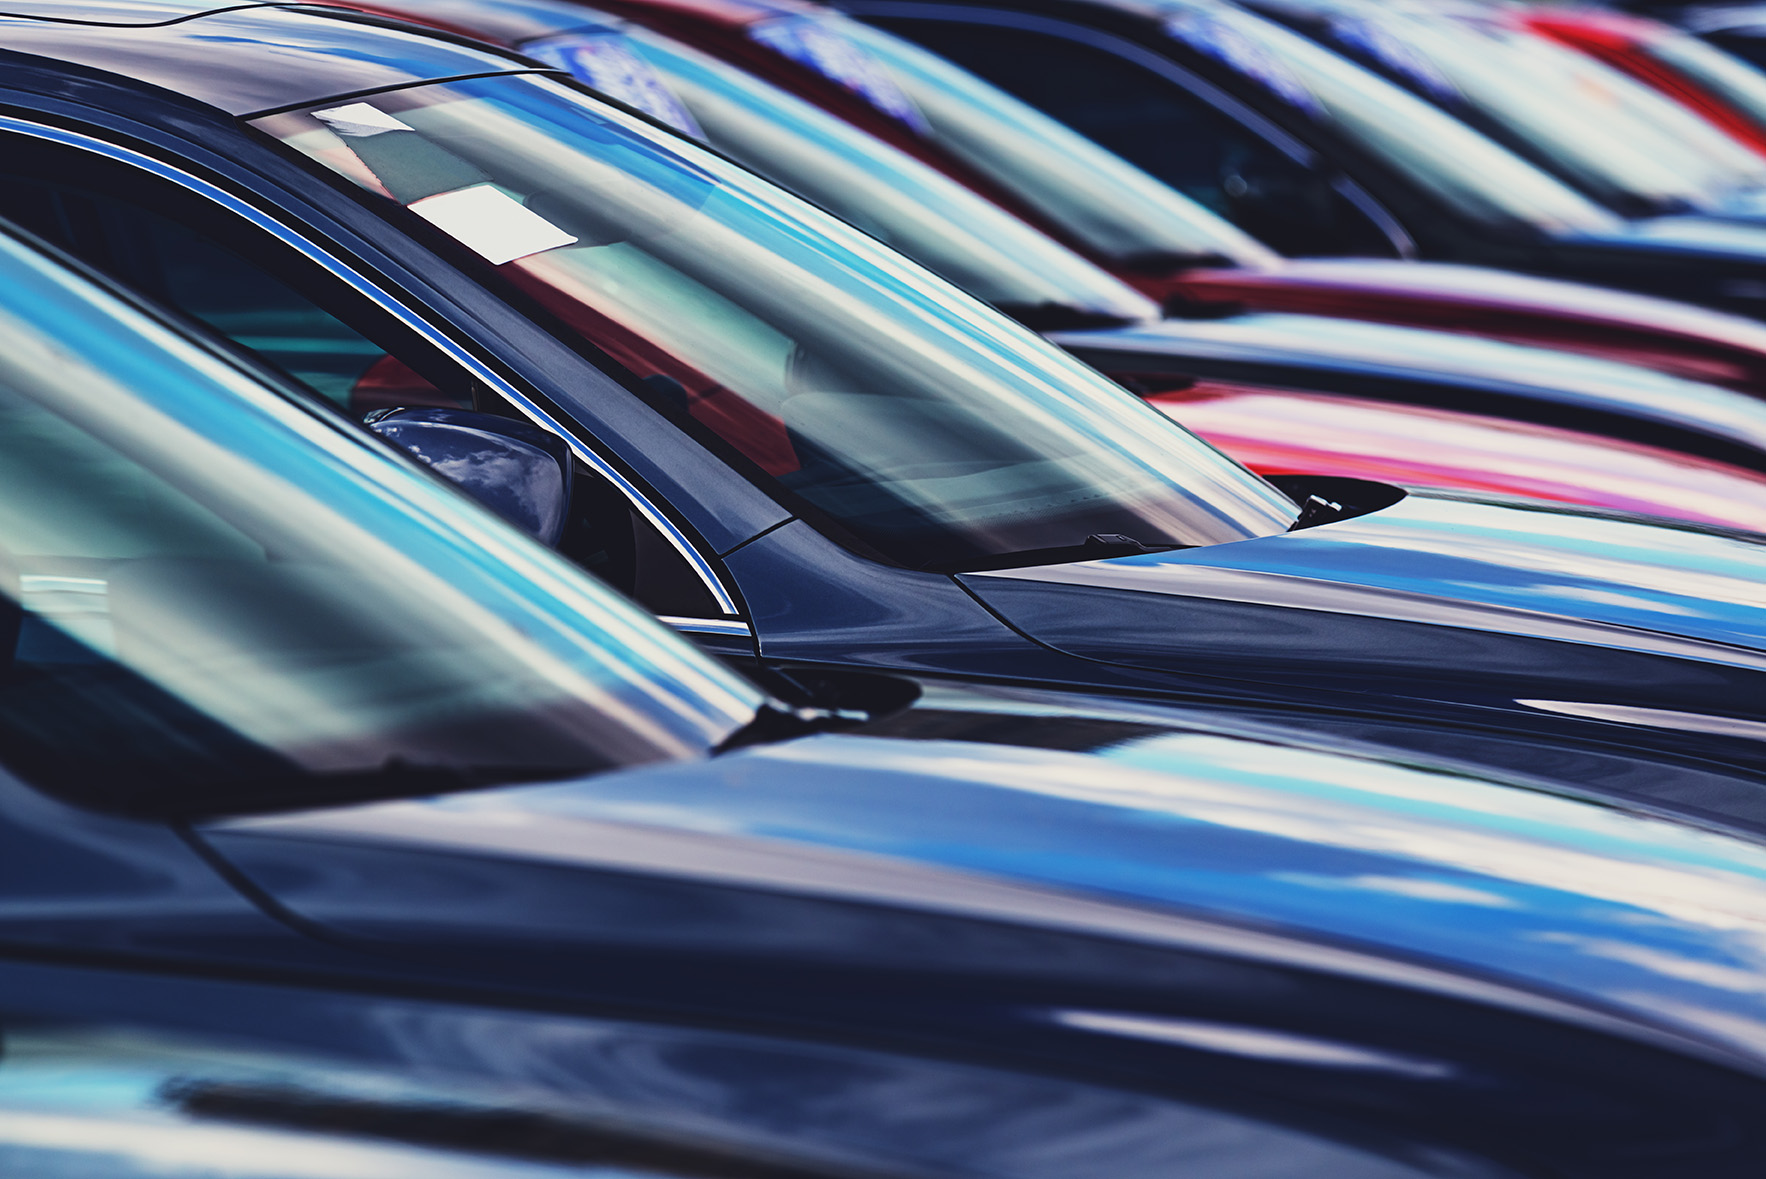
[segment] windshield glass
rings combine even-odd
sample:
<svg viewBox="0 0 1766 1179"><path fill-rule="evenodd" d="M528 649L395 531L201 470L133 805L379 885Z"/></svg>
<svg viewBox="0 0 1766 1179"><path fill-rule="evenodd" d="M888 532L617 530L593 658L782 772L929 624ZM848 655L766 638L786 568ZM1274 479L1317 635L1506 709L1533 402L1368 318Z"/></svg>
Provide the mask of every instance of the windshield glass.
<svg viewBox="0 0 1766 1179"><path fill-rule="evenodd" d="M796 509L903 566L962 569L1009 556L1085 545L1091 536L1126 537L1148 546L1209 544L1284 530L1297 514L1287 498L1108 380L884 246L699 147L542 75L512 75L425 86L258 120L256 124L372 191L391 197L489 263L645 381L658 405L735 452L741 466Z"/></svg>
<svg viewBox="0 0 1766 1179"><path fill-rule="evenodd" d="M906 114L880 106L1030 205L1094 253L1128 266L1151 269L1212 260L1262 268L1280 263L1277 255L1250 236L1139 169L981 79L887 32L829 13L764 22L753 29L754 38L785 53L783 31L815 32L810 44L824 49L818 54L789 54L849 85L853 61L867 62L866 78L878 70L909 105ZM840 70L825 65L833 45L839 46ZM868 97L877 87L855 87Z"/></svg>
<svg viewBox="0 0 1766 1179"><path fill-rule="evenodd" d="M0 245L0 607L8 657L0 678L0 760L20 776L104 804L236 809L326 796L326 785L411 780L411 792L432 792L458 774L464 782L550 777L704 753L753 716L758 694L645 615L366 435L319 418L132 309L3 238Z"/></svg>
<svg viewBox="0 0 1766 1179"><path fill-rule="evenodd" d="M1462 105L1477 111L1532 150L1534 156L1584 192L1627 213L1686 210L1766 183L1766 163L1699 117L1660 94L1585 55L1486 18L1394 14L1380 19L1385 32L1425 58L1454 85Z"/></svg>
<svg viewBox="0 0 1766 1179"><path fill-rule="evenodd" d="M582 44L624 43L651 67L692 123L695 136L916 260L978 297L1041 329L1075 325L1072 313L1120 322L1157 318L1158 307L1115 278L945 176L879 140L742 71L659 36L637 32L628 39L614 34L566 37L522 45L522 52L570 68L585 57ZM595 78L573 69L582 80L600 90Z"/></svg>
<svg viewBox="0 0 1766 1179"><path fill-rule="evenodd" d="M1741 110L1762 126L1766 128L1766 73L1745 61L1693 36L1664 28L1653 33L1643 47L1646 53L1701 85Z"/></svg>
<svg viewBox="0 0 1766 1179"><path fill-rule="evenodd" d="M1250 13L1225 6L1173 6L1173 35L1193 42L1198 19L1221 25L1231 33L1216 40L1245 40L1273 58L1311 94L1311 115L1336 124L1352 141L1468 217L1487 224L1520 223L1549 234L1615 232L1621 224L1612 214L1501 146L1395 84L1293 32Z"/></svg>

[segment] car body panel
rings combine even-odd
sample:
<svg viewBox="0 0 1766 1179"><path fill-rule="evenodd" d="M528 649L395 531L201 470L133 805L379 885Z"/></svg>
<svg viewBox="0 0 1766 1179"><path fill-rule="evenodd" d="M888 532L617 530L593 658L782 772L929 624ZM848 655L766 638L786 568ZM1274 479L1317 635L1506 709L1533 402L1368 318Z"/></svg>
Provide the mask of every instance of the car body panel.
<svg viewBox="0 0 1766 1179"><path fill-rule="evenodd" d="M769 896L778 921L795 907L799 919L770 931L774 943L814 958L877 955L848 940L856 931L810 917L833 900L1182 944L1187 919L1243 928L1248 950L1263 932L1378 955L1709 1037L1751 1052L1766 1024L1757 991L1727 984L1757 968L1766 850L1518 787L1365 758L1314 755L1206 733L1116 736L1092 752L1057 752L1062 720L1024 716L1031 748L968 743L955 723L945 741L842 734L727 755L708 765L604 775L590 781L213 824L203 837L292 912L351 940L424 946L466 940L506 941L511 957L587 944L704 945L760 937ZM642 905L612 899L644 876L680 881L684 897L715 884L754 892L754 908L667 924L644 919ZM409 880L424 865L458 864L451 906L408 906ZM1186 936L1213 938L1204 923Z"/></svg>
<svg viewBox="0 0 1766 1179"><path fill-rule="evenodd" d="M0 4L0 33L8 50L28 54L39 48L61 60L159 85L236 115L295 105L357 90L380 89L445 78L533 69L534 65L493 51L380 28L363 30L344 53L327 54L301 51L316 40L329 45L339 40L340 21L336 15L319 16L293 8L258 6L201 15L199 37L224 38L230 48L199 71L189 69L188 55L193 30L188 19L166 24L75 25L31 15L28 19L7 14L8 5ZM302 70L286 68L289 52L298 54Z"/></svg>
<svg viewBox="0 0 1766 1179"><path fill-rule="evenodd" d="M1663 449L1510 420L1351 397L1282 391L1204 380L1182 391L1154 394L1148 399L1176 420L1263 475L1325 473L1409 486L1517 495L1695 521L1722 527L1766 532L1766 478L1743 469ZM1617 447L1627 454L1622 468L1612 460Z"/></svg>
<svg viewBox="0 0 1766 1179"><path fill-rule="evenodd" d="M1688 528L1676 533L1535 504L1500 507L1421 493L1369 515L1261 540L1096 562L962 575L962 581L1028 634L1076 654L1145 666L1214 666L1315 685L1346 676L1379 693L1402 692L1405 677L1423 674L1508 705L1593 715L1605 711L1669 728L1709 713L1709 730L1762 737L1763 695L1751 685L1766 668L1749 615L1757 609L1766 545L1755 539Z"/></svg>

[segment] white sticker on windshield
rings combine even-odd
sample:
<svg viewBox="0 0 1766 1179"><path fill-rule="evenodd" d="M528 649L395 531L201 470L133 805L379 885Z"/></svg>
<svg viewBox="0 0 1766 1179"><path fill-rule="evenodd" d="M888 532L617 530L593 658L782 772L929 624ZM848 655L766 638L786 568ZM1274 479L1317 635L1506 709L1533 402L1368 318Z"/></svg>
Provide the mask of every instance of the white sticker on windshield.
<svg viewBox="0 0 1766 1179"><path fill-rule="evenodd" d="M495 265L574 243L578 240L492 185L484 184L423 198L409 204L409 208Z"/></svg>
<svg viewBox="0 0 1766 1179"><path fill-rule="evenodd" d="M343 137L364 138L392 131L409 131L413 129L395 117L364 101L339 107L312 111L313 116L325 123L335 133Z"/></svg>

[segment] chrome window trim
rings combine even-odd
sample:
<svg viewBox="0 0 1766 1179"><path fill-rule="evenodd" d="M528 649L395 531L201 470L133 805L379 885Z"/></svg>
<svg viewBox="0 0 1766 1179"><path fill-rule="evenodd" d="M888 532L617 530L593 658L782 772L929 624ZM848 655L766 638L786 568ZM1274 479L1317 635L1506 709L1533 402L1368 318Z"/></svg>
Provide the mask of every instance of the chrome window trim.
<svg viewBox="0 0 1766 1179"><path fill-rule="evenodd" d="M711 619L666 615L658 615L659 621L682 633L731 636L747 638L754 637L749 623L736 619Z"/></svg>
<svg viewBox="0 0 1766 1179"><path fill-rule="evenodd" d="M346 284L455 361L535 423L565 440L572 453L618 489L639 513L668 540L694 570L725 616L740 615L734 600L708 561L694 548L684 533L657 508L644 493L537 404L451 339L334 256L256 208L218 186L146 154L74 131L0 114L0 129L86 151L151 173L225 207L281 241Z"/></svg>

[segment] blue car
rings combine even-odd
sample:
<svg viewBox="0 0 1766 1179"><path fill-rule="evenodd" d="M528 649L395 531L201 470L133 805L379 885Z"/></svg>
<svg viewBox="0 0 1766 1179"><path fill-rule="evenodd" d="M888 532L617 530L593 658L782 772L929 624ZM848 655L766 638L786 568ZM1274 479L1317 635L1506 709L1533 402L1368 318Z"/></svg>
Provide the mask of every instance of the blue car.
<svg viewBox="0 0 1766 1179"><path fill-rule="evenodd" d="M227 1172L259 1149L251 1175L307 1179L294 1129L331 1138L324 1176L452 1175L438 1147L465 1151L473 1179L499 1159L695 1177L1040 1176L1746 1176L1766 1162L1766 1006L1758 991L1766 854L1758 842L1519 776L1279 731L1255 718L940 684L863 712L785 709L301 389L10 238L0 238L0 539L10 656L0 683L0 1158L23 1175ZM472 453L536 507L562 500L569 469L530 426L484 414L435 410L378 419L442 465Z"/></svg>
<svg viewBox="0 0 1766 1179"><path fill-rule="evenodd" d="M858 233L692 144L517 58L314 8L248 7L192 16L192 4L133 5L133 23L6 20L0 202L27 224L357 413L414 406L525 417L565 442L575 462L573 491L555 536L560 551L788 695L811 678L855 670L928 674L1264 710L1270 717L1495 765L1537 768L1616 796L1761 831L1766 654L1765 547L1754 537L1549 507L1418 493L1349 479L1259 480L1075 360Z"/></svg>

